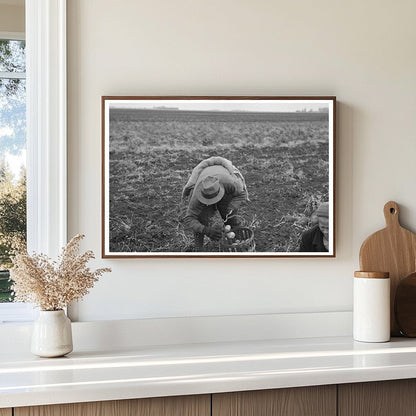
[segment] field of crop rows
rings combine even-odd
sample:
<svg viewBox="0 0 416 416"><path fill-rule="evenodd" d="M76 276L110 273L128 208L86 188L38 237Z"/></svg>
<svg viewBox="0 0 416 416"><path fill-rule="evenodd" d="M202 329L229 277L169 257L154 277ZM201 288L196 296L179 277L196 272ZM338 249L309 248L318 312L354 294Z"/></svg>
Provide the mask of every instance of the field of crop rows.
<svg viewBox="0 0 416 416"><path fill-rule="evenodd" d="M222 156L230 160L240 169L246 180L250 201L240 210L246 223L254 228L257 252L292 252L298 249L300 234L311 224L311 215L319 203L328 199L329 158L328 153L328 113L270 113L214 112L114 109L110 113L110 252L183 252L192 250L193 237L182 228L179 220L181 192L194 166L209 156ZM205 252L218 251L218 243L211 242L206 238Z"/></svg>

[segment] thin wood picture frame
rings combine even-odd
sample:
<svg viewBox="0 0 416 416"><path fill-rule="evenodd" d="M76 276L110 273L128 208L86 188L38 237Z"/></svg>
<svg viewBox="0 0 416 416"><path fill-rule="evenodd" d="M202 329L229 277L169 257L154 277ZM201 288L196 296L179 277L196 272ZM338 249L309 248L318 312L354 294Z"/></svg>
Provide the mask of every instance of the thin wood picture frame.
<svg viewBox="0 0 416 416"><path fill-rule="evenodd" d="M335 257L336 101L335 96L102 96L102 254L102 258L191 257Z"/></svg>

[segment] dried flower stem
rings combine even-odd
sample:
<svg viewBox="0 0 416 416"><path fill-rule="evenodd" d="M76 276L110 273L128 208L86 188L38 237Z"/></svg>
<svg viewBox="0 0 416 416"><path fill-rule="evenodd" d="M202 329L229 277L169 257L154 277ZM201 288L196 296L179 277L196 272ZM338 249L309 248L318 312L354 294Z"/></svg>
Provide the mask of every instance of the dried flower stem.
<svg viewBox="0 0 416 416"><path fill-rule="evenodd" d="M10 272L10 278L14 282L12 288L15 293L14 301L34 303L43 310L59 310L67 306L73 301L80 299L86 295L103 273L110 272L111 268L103 268L92 271L87 266L88 261L94 258L93 251L88 251L82 254L78 254L80 242L85 235L76 235L63 249L58 261L54 261L44 254L35 254L29 255L26 250L19 251L12 260L13 266Z"/></svg>

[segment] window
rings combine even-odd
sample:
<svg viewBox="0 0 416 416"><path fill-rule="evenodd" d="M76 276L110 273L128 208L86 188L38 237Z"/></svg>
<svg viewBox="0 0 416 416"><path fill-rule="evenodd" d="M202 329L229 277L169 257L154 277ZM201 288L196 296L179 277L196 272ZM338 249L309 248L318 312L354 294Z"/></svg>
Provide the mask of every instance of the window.
<svg viewBox="0 0 416 416"><path fill-rule="evenodd" d="M9 278L10 256L11 246L19 241L22 245L26 243L26 123L26 51L24 35L17 33L0 33L0 323L6 322L27 321L33 317L33 311L30 305L18 304L11 304L12 296Z"/></svg>
<svg viewBox="0 0 416 416"><path fill-rule="evenodd" d="M7 40L0 36L0 303L12 302L8 269L11 265L10 255L14 244L26 244L26 68L25 41L18 35L9 34Z"/></svg>
<svg viewBox="0 0 416 416"><path fill-rule="evenodd" d="M21 245L26 243L26 227L27 223L26 208L26 47L23 33L0 33L0 323L32 320L33 314L32 305L18 304L12 304L11 282L9 280L10 255L11 247L19 241Z"/></svg>
<svg viewBox="0 0 416 416"><path fill-rule="evenodd" d="M55 257L66 241L66 0L43 1L35 0L25 0L27 85L23 75L25 71L3 71L13 73L5 79L22 79L18 84L26 85L27 164L27 246L29 251L37 251ZM7 302L0 304L0 324L32 320L35 312L31 305ZM0 39L11 40L23 40L23 36L15 38L0 32Z"/></svg>
<svg viewBox="0 0 416 416"><path fill-rule="evenodd" d="M21 65L13 71L0 69L1 73L6 72L3 83L11 82L10 79L19 79L18 85L25 86L26 100L26 116L27 202L27 246L29 251L42 252L54 258L66 241L66 0L43 1L35 0L25 0L26 42L26 62L27 82ZM29 321L33 319L34 311L31 305L11 302L0 303L0 323L12 323L20 321ZM0 32L0 39L9 40L24 40L23 35L13 37ZM14 148L15 158L19 157L19 150ZM12 166L18 170L19 161Z"/></svg>

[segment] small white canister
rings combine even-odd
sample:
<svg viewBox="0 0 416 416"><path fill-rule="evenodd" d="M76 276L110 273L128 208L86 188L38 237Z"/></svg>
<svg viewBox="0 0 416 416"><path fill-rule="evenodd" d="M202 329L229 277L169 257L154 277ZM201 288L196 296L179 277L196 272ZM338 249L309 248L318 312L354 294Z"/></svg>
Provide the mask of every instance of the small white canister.
<svg viewBox="0 0 416 416"><path fill-rule="evenodd" d="M390 280L388 272L375 272L355 271L354 276L353 313L353 337L356 341L367 342L386 342L390 340Z"/></svg>

